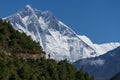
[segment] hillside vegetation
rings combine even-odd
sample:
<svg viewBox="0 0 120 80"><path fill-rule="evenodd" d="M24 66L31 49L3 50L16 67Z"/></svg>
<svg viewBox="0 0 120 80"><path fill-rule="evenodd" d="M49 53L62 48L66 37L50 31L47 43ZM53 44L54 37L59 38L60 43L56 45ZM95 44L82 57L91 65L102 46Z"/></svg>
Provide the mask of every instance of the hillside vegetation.
<svg viewBox="0 0 120 80"><path fill-rule="evenodd" d="M94 77L90 77L88 74L88 73L82 71L82 69L79 71L76 70L75 67L65 60L57 62L55 60L49 59L45 59L44 57L38 58L25 58L27 59L21 58L24 56L22 56L18 58L17 54L21 54L22 52L22 55L27 54L28 56L32 54L40 54L40 55L44 54L44 52L40 46L39 45L39 44L34 41L29 37L24 34L25 33L20 33L12 28L12 26L7 22L0 20L0 80L94 80Z"/></svg>
<svg viewBox="0 0 120 80"><path fill-rule="evenodd" d="M26 36L26 34L22 33L17 32L19 31L14 30L12 26L10 25L12 24L8 24L10 23L2 20L0 20L0 50L6 52L7 53L8 52L13 54L20 53L27 53L36 54L40 54L44 53L40 45L34 41L32 40L30 36Z"/></svg>
<svg viewBox="0 0 120 80"><path fill-rule="evenodd" d="M36 59L25 59L27 60L20 58L19 60L17 57L13 56L6 56L2 54L0 54L0 80L94 80L94 78L89 76L88 73L84 73L82 70L82 68L80 71L76 71L76 69L69 63L65 60L58 62L54 61L54 60L42 58Z"/></svg>

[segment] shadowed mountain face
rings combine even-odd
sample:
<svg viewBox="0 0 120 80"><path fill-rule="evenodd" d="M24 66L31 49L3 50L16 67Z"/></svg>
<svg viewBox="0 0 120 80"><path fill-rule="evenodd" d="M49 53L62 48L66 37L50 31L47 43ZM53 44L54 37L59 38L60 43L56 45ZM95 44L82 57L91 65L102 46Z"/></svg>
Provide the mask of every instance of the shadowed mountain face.
<svg viewBox="0 0 120 80"><path fill-rule="evenodd" d="M111 78L110 80L120 80L120 72L118 73Z"/></svg>
<svg viewBox="0 0 120 80"><path fill-rule="evenodd" d="M88 72L92 75L94 75L96 80L106 80L111 78L111 77L119 72L120 72L120 47L119 47L115 49L111 51L110 51L107 53L101 56L93 58L86 59L80 60L72 64L75 66L76 66L77 69L83 68L85 72L86 70Z"/></svg>
<svg viewBox="0 0 120 80"><path fill-rule="evenodd" d="M52 59L59 60L66 59L70 61L70 62L74 62L80 59L91 57L99 56L100 55L106 53L106 52L115 48L119 46L120 46L120 43L112 43L102 44L100 45L94 44L85 36L81 36L77 35L74 31L67 26L56 18L51 12L47 11L42 11L35 9L32 8L28 5L26 5L26 7L20 11L8 17L4 18L5 20L9 20L15 29L19 31L19 32L23 32L32 37L32 39L40 43L47 55L46 54L46 58L49 53Z"/></svg>

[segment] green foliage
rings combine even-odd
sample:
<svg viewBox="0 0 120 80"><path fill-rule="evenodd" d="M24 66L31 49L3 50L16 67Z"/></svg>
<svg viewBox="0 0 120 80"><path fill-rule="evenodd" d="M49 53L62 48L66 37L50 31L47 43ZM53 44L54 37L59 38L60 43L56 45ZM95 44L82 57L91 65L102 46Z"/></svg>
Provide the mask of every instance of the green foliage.
<svg viewBox="0 0 120 80"><path fill-rule="evenodd" d="M76 75L76 80L94 80L94 77L92 75L91 78L87 72L84 73L82 69L81 68L78 72L77 70L75 77Z"/></svg>
<svg viewBox="0 0 120 80"><path fill-rule="evenodd" d="M67 60L63 60L63 61L58 62L58 71L60 80L75 80L75 74L76 70L72 65L67 62Z"/></svg>
<svg viewBox="0 0 120 80"><path fill-rule="evenodd" d="M49 59L48 60L44 58L36 59L18 59L17 57L13 56L7 56L3 54L0 53L0 80L94 80L94 78L89 76L88 73L84 73L82 70L82 68L80 71L76 71L76 69L69 63L65 60L57 62L55 60Z"/></svg>
<svg viewBox="0 0 120 80"><path fill-rule="evenodd" d="M7 22L0 20L0 80L94 80L94 77L90 77L88 74L83 72L82 69L79 71L76 70L74 66L65 60L64 60L57 62L55 60L49 59L45 59L44 57L35 59L29 58L28 59L18 58L19 57L14 54L25 53L31 53L33 54L40 53L40 54L44 53L42 49L39 45L39 44L34 41L29 37L24 34L25 33L20 33L12 28L12 26ZM11 55L5 55L9 53L11 53ZM12 55L13 54L15 55Z"/></svg>
<svg viewBox="0 0 120 80"><path fill-rule="evenodd" d="M21 33L13 29L13 28L9 22L4 21L0 20L0 49L1 49L7 52L14 53L26 53L39 54L37 53L41 54L39 53L44 53L40 45L38 44L40 43L36 43L36 42L32 40L30 36L26 36L26 34L25 33Z"/></svg>

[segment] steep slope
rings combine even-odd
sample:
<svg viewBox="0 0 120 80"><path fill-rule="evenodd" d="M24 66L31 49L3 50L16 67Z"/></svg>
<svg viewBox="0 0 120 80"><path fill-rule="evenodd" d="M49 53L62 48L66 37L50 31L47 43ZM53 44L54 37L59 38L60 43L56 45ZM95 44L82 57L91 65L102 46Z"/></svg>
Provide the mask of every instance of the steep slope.
<svg viewBox="0 0 120 80"><path fill-rule="evenodd" d="M18 32L19 31L14 30L10 23L2 20L1 18L0 21L0 80L78 80L78 79L80 80L81 77L78 76L81 76L87 80L94 80L94 78L88 75L89 74L82 71L77 71L74 66L67 61L68 60L59 61L59 62L52 59L47 59L44 57L44 53L40 45L31 39L29 35L28 37L26 34ZM79 73L82 72L82 74L76 74Z"/></svg>
<svg viewBox="0 0 120 80"><path fill-rule="evenodd" d="M38 58L39 56L39 58L45 56L45 53L42 48L39 44L40 43L37 43L30 38L30 37L23 33L21 33L13 29L12 25L8 22L4 21L1 19L0 20L0 53L2 53L8 55L18 55L19 57L26 58L30 58L30 55L32 59L33 58L35 58L31 55L33 55L35 56L36 54ZM27 56L22 56L24 55L29 55ZM21 57L20 54L23 54Z"/></svg>
<svg viewBox="0 0 120 80"><path fill-rule="evenodd" d="M64 59L68 59L71 62L75 62L77 60L84 58L99 56L101 52L100 52L96 50L90 45L82 40L76 33L63 23L56 18L52 13L48 11L43 11L45 12L35 9L32 8L28 5L26 5L26 7L20 11L8 17L4 18L6 20L10 21L12 25L13 25L15 29L21 32L27 33L26 34L31 36L35 41L40 42L44 50L47 53L46 58L49 53L51 56L51 58L58 60ZM116 44L114 48L119 47ZM106 50L109 51L109 49Z"/></svg>
<svg viewBox="0 0 120 80"><path fill-rule="evenodd" d="M86 59L80 60L72 64L75 66L76 66L77 69L83 68L85 72L86 70L89 74L94 75L96 80L106 80L111 78L111 77L119 72L120 72L120 47L119 47L115 49L111 51L110 51L107 53L98 57Z"/></svg>
<svg viewBox="0 0 120 80"><path fill-rule="evenodd" d="M111 78L110 80L120 80L120 72L118 73Z"/></svg>
<svg viewBox="0 0 120 80"><path fill-rule="evenodd" d="M98 56L101 55L105 54L105 53L118 47L119 45L120 47L120 43L118 42L114 42L101 44L96 44L92 43L92 42L88 37L84 36L80 36L78 37L84 41L84 42L90 46L97 52Z"/></svg>

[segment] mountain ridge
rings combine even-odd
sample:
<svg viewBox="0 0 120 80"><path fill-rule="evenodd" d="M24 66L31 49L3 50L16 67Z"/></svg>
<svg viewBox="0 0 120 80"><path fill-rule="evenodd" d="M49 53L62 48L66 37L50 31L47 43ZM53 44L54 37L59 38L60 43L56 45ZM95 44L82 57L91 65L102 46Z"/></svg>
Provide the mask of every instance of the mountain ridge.
<svg viewBox="0 0 120 80"><path fill-rule="evenodd" d="M119 64L120 60L119 58L120 56L120 46L118 47L113 50L109 51L105 54L97 57L92 58L88 58L80 60L79 60L72 64L79 70L81 68L85 71L89 73L89 74L94 76L95 78L95 80L108 80L112 77L114 77L112 76L120 72L120 67L119 69L120 63Z"/></svg>
<svg viewBox="0 0 120 80"><path fill-rule="evenodd" d="M16 13L11 16L2 19L10 21L14 28L15 29L19 31L19 32L23 32L32 37L32 39L40 43L46 53L47 54L46 57L48 57L47 55L49 54L52 56L50 57L57 60L61 60L66 59L70 61L70 62L74 62L80 59L85 58L98 56L103 54L110 50L115 48L119 46L120 46L120 43L116 43L111 45L115 47L110 47L109 50L106 46L106 52L105 50L104 52L101 47L100 49L96 43L97 46L90 45L86 42L81 39L74 31L62 22L57 19L51 12L47 11L43 11L35 9L33 9L30 5L26 5L26 7L20 11ZM101 52L96 51L99 49L101 50ZM96 49L97 47L98 49Z"/></svg>

